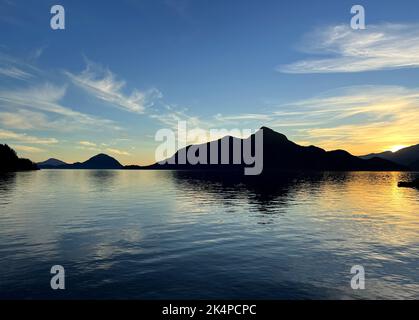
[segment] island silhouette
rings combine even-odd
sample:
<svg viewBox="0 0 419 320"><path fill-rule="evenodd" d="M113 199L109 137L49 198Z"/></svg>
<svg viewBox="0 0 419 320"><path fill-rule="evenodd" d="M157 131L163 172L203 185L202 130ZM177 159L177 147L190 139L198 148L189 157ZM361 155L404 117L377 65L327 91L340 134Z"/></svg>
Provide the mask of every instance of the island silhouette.
<svg viewBox="0 0 419 320"><path fill-rule="evenodd" d="M37 164L42 169L102 169L124 169L124 167L119 161L112 157L108 155L102 153L92 157L84 162L78 162L71 164L66 163L63 161L53 158L47 160Z"/></svg>
<svg viewBox="0 0 419 320"><path fill-rule="evenodd" d="M67 163L63 161L53 158L51 158L47 160L42 162L37 163L37 164L40 168L47 169L52 169L56 167L66 165Z"/></svg>
<svg viewBox="0 0 419 320"><path fill-rule="evenodd" d="M28 159L20 159L14 150L7 145L0 145L0 172L22 171L43 169L112 170L159 170L192 171L211 174L217 172L232 174L244 169L246 165L242 158L239 165L232 160L233 148L235 144L243 148L244 143L250 144L252 153L255 154L255 136L259 133L263 133L263 170L261 175L265 180L269 175L284 172L365 171L416 171L419 167L419 145L408 147L393 153L391 151L357 157L344 150L325 151L324 149L314 146L301 146L291 141L284 135L266 127L261 127L259 131L245 139L229 136L199 145L190 145L183 149L178 150L173 156L165 160L148 166L130 165L124 166L116 159L106 154L101 153L90 158L84 162L67 163L54 157L37 164ZM206 147L206 162L202 164L192 164L187 161L183 164L178 163L180 152L188 153L193 146L195 153L199 154L201 146ZM221 164L221 157L222 143L228 141L229 162ZM419 179L412 181L402 181L397 185L401 187L408 187L419 188ZM211 164L211 153L217 151L218 164Z"/></svg>
<svg viewBox="0 0 419 320"><path fill-rule="evenodd" d="M262 127L263 137L263 172L282 171L406 171L410 169L408 166L385 159L377 156L365 159L352 155L348 152L343 150L326 151L316 146L301 146L291 141L284 135L266 127ZM218 164L190 164L188 161L184 164L179 164L179 153L183 150L179 150L169 159L166 164L157 163L147 166L129 165L124 167L117 159L105 154L100 154L93 157L84 162L78 162L71 164L55 159L50 159L38 164L41 169L116 169L139 170L198 170L221 171L236 171L241 170L246 166L242 160L240 164L234 164L231 155L228 163L222 165L220 160ZM246 139L241 139L229 136L222 139L228 139L229 151L232 155L234 143L239 143L242 147L245 140L250 139L252 144L252 151L254 153L255 133ZM221 156L221 139L205 143L208 151L206 155L207 159L207 163L210 163L211 151L217 149L219 160ZM190 145L186 147L186 153L192 147L197 145ZM198 154L200 148L196 148Z"/></svg>

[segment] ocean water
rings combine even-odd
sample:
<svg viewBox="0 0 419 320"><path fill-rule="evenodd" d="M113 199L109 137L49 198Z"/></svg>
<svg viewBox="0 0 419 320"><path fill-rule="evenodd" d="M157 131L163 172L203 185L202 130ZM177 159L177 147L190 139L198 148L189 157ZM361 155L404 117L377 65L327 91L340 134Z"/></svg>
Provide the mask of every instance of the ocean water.
<svg viewBox="0 0 419 320"><path fill-rule="evenodd" d="M7 299L320 299L419 299L419 190L398 188L397 181L413 179L419 173L372 173L364 172L279 175L264 179L245 180L225 174L214 175L185 172L159 171L76 171L43 170L43 171L14 173L0 176L0 299ZM54 264L65 267L66 289L55 291L50 288L50 269ZM350 283L353 276L350 271L353 265L362 265L365 270L365 290L352 290Z"/></svg>

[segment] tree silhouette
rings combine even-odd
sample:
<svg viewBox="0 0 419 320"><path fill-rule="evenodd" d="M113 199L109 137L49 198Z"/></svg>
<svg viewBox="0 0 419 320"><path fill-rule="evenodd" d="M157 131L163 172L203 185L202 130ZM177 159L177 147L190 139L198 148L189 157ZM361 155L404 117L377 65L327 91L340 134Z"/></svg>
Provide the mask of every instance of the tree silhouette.
<svg viewBox="0 0 419 320"><path fill-rule="evenodd" d="M27 159L20 159L17 155L15 151L6 144L0 144L0 171L3 172L21 171L34 170L38 169L37 165L32 162L31 160Z"/></svg>

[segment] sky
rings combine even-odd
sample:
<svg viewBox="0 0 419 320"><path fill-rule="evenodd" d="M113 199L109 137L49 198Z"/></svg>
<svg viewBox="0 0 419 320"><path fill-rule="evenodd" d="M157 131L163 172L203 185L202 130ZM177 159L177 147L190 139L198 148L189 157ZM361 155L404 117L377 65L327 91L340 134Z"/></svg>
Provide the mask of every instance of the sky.
<svg viewBox="0 0 419 320"><path fill-rule="evenodd" d="M254 129L267 126L286 135L291 140L303 145L316 145L327 150L344 149L356 155L392 150L419 143L419 4L416 0L392 1L312 1L240 0L121 0L117 1L45 0L0 0L0 143L8 143L23 157L38 161L54 157L68 162L83 161L100 152L113 156L124 164L152 164L155 150L160 143L154 139L159 129L176 129L178 121L187 121L188 128L217 129ZM366 30L351 29L351 6L362 3L366 13ZM54 30L50 27L51 7L60 3L65 9L65 30Z"/></svg>

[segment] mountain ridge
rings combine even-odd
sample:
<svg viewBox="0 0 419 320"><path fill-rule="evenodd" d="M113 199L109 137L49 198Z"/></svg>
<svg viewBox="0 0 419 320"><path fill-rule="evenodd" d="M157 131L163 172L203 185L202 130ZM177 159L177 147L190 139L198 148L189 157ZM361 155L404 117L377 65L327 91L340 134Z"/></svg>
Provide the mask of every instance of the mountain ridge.
<svg viewBox="0 0 419 320"><path fill-rule="evenodd" d="M353 171L406 171L406 167L381 158L375 157L365 160L355 156L344 150L339 150L325 151L324 149L314 146L301 146L290 140L284 135L266 127L261 127L259 132L263 132L263 162L264 171ZM141 169L202 170L206 169L211 170L215 169L222 170L227 170L242 169L244 165L237 165L230 163L221 165L205 164L194 165L188 164L179 164L179 152L188 153L191 147L199 148L199 146L206 146L208 150L217 148L219 156L220 152L221 139L198 145L190 145L176 152L173 156L166 159L167 163L162 165L158 163L145 167L141 167ZM242 147L245 140L252 139L252 150L254 151L255 133L246 139L241 139L233 137L226 137L229 141L229 150L232 155L232 143L240 141ZM210 152L207 153L207 163L210 163ZM174 161L177 164L169 164Z"/></svg>
<svg viewBox="0 0 419 320"><path fill-rule="evenodd" d="M263 133L263 170L268 172L273 171L405 171L409 169L405 166L379 157L372 157L365 159L357 157L342 149L327 151L316 146L301 146L290 140L283 134L275 131L267 127L261 127L257 133ZM229 156L229 162L225 164L221 164L221 141L228 139L228 147L229 155L232 155L234 143L239 143L243 151L243 144L250 139L251 146L253 155L255 148L255 133L249 137L245 139L229 136L213 141L197 145L191 145L179 150L173 155L165 160L167 161L171 160L176 164L161 164L157 163L147 166L130 165L124 166L114 158L102 153L92 157L83 163L79 162L57 166L53 169L115 169L138 170L222 170L226 171L237 170L245 168L242 154L239 164L235 164ZM218 152L218 164L198 164L194 165L187 162L184 164L179 164L179 155L182 151L188 153L191 148L197 149L205 145L209 151L213 146ZM210 163L211 151L206 154L207 159L207 163Z"/></svg>
<svg viewBox="0 0 419 320"><path fill-rule="evenodd" d="M362 156L359 157L362 159L369 159L373 157L376 157L394 162L408 167L412 170L419 170L419 144L400 149L396 152L387 151L380 153L374 153Z"/></svg>
<svg viewBox="0 0 419 320"><path fill-rule="evenodd" d="M65 162L55 158L50 158L42 162L38 162L37 164L39 168L43 169L59 167L60 166L67 165L69 164Z"/></svg>
<svg viewBox="0 0 419 320"><path fill-rule="evenodd" d="M124 167L119 161L112 157L103 153L100 153L90 158L84 162L77 162L70 164L65 163L64 165L50 166L44 167L44 169L109 169L107 170L116 169L123 169ZM59 160L57 161L64 162Z"/></svg>

